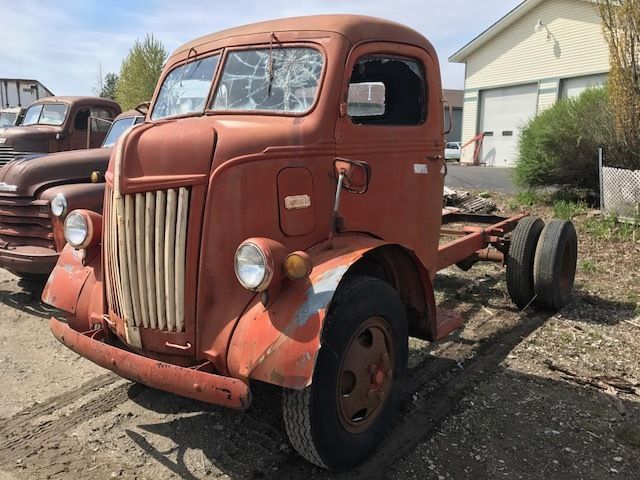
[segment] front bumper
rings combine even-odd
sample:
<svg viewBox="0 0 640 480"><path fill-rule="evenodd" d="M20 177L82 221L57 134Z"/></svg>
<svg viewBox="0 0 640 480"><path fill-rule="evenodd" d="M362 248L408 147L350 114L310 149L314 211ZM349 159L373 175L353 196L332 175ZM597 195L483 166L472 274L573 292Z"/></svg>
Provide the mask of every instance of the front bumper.
<svg viewBox="0 0 640 480"><path fill-rule="evenodd" d="M37 274L49 274L53 269L58 259L58 253L46 248L31 246L17 246L10 249L0 248L0 267L10 271L18 273Z"/></svg>
<svg viewBox="0 0 640 480"><path fill-rule="evenodd" d="M114 372L121 376L156 389L213 404L236 409L245 409L251 404L251 393L247 384L241 380L189 368L182 367L142 356L104 342L104 334L102 330L80 333L72 329L66 324L52 317L48 325L56 339L73 351L97 364Z"/></svg>

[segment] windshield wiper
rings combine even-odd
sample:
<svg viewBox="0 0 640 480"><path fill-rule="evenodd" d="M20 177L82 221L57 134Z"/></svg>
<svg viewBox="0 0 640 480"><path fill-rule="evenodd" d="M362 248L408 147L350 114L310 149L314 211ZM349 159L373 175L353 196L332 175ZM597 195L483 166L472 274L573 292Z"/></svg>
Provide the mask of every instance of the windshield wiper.
<svg viewBox="0 0 640 480"><path fill-rule="evenodd" d="M273 41L279 42L274 32L271 33L269 52L269 69L268 92L268 96L271 97L272 91L272 85L274 77L273 64Z"/></svg>

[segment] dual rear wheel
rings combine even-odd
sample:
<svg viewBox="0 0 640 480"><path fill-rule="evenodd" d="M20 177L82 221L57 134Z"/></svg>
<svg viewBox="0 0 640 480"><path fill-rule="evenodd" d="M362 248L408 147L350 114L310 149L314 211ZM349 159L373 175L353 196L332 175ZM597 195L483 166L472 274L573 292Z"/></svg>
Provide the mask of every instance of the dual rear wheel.
<svg viewBox="0 0 640 480"><path fill-rule="evenodd" d="M531 216L522 219L512 233L510 246L505 259L508 292L515 304L521 309L533 302L539 307L555 311L561 309L570 299L573 287L577 260L577 235L572 222L555 219L546 224L539 218Z"/></svg>

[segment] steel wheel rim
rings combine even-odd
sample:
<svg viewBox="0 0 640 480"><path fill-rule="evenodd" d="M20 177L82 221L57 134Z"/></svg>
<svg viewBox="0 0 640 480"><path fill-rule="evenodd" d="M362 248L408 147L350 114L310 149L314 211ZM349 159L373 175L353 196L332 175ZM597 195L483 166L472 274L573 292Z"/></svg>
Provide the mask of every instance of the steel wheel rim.
<svg viewBox="0 0 640 480"><path fill-rule="evenodd" d="M343 356L338 372L338 377L336 394L339 418L343 427L350 433L359 433L366 430L378 417L390 394L394 378L394 368L396 361L396 350L395 339L388 322L383 317L370 317L362 323L351 338Z"/></svg>

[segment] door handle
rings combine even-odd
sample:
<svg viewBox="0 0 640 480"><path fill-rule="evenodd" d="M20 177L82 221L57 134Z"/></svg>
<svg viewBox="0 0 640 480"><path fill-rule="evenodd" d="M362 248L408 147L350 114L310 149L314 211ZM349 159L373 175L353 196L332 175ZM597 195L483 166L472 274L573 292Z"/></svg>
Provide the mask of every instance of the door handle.
<svg viewBox="0 0 640 480"><path fill-rule="evenodd" d="M427 159L433 161L438 161L438 162L443 160L443 156L438 154L438 155L427 156Z"/></svg>

